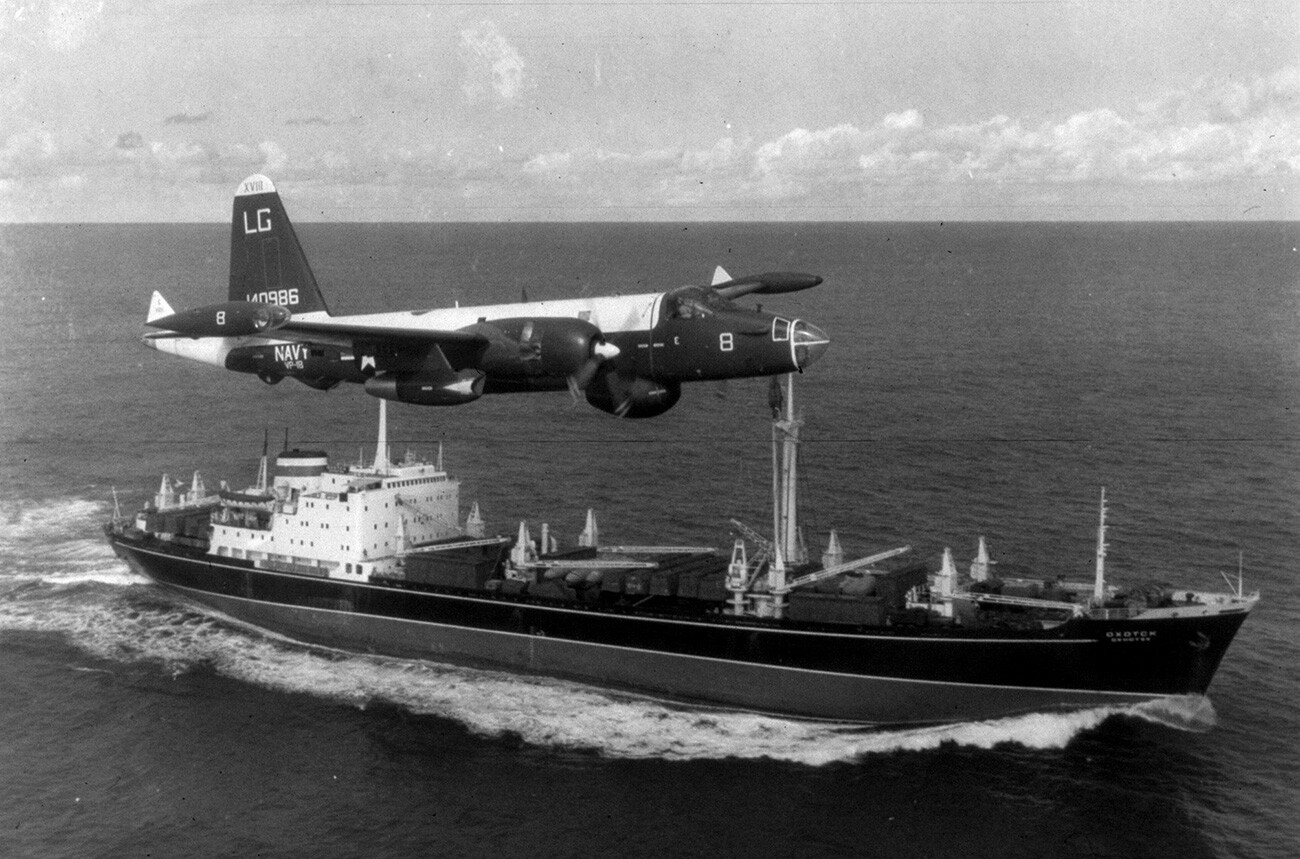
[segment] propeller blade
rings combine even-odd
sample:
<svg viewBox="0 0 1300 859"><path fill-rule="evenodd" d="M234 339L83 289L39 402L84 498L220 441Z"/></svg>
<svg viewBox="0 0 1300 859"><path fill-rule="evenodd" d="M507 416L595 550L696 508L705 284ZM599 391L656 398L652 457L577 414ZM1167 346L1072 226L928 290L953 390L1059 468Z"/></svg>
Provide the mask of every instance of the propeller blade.
<svg viewBox="0 0 1300 859"><path fill-rule="evenodd" d="M594 357L589 359L573 374L566 378L567 385L576 407L582 395L600 367L601 362L598 358Z"/></svg>
<svg viewBox="0 0 1300 859"><path fill-rule="evenodd" d="M567 384L575 405L579 402L580 396L586 389L599 370L604 361L610 360L620 354L621 350L616 345L600 341L592 343L591 356L571 375L566 380Z"/></svg>

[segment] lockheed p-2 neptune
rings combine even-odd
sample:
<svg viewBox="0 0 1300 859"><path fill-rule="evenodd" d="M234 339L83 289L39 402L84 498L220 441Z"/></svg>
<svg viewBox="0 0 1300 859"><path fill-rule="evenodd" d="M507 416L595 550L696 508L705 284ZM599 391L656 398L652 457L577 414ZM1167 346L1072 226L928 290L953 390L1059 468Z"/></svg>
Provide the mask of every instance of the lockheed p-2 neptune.
<svg viewBox="0 0 1300 859"><path fill-rule="evenodd" d="M256 174L241 182L234 197L228 301L177 312L155 291L146 324L158 330L144 335L143 342L156 350L256 376L270 385L289 377L324 391L344 382L359 383L372 396L421 405L459 405L491 393L568 390L604 411L631 419L662 414L679 400L682 382L776 375L803 370L825 351L829 337L810 322L736 305L737 297L799 291L822 283L818 276L783 271L731 279L719 266L710 285L688 285L663 292L339 316L331 315L272 181Z"/></svg>

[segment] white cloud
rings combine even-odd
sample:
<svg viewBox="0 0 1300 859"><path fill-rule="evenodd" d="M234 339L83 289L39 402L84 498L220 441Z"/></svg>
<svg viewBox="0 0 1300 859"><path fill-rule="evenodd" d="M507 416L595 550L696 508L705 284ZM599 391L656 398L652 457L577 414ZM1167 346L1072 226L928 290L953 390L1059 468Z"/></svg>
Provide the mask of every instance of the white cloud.
<svg viewBox="0 0 1300 859"><path fill-rule="evenodd" d="M485 20L461 32L460 50L465 69L463 90L472 104L494 96L500 101L508 101L516 97L526 85L525 64L520 54L498 30L493 22Z"/></svg>
<svg viewBox="0 0 1300 859"><path fill-rule="evenodd" d="M547 178L563 179L571 174L574 161L574 153L562 152L549 152L535 155L524 164L522 169L525 173Z"/></svg>
<svg viewBox="0 0 1300 859"><path fill-rule="evenodd" d="M668 207L718 204L853 206L884 187L907 188L911 194L981 193L1005 200L1051 197L1072 187L1084 195L1099 189L1140 194L1143 188L1186 187L1291 175L1300 171L1300 72L1290 69L1248 84L1198 87L1124 110L1103 107L1032 125L1003 115L968 124L931 125L916 108L887 114L867 125L842 123L819 129L798 128L766 141L725 137L702 149L629 153L602 150L541 153L528 162L523 171L541 187L536 193L563 193Z"/></svg>
<svg viewBox="0 0 1300 859"><path fill-rule="evenodd" d="M25 175L46 173L50 166L57 162L58 148L51 134L40 126L34 126L9 135L0 151L0 176L19 178Z"/></svg>
<svg viewBox="0 0 1300 859"><path fill-rule="evenodd" d="M48 43L54 50L65 53L74 51L82 46L88 38L94 25L103 13L104 5L102 0L56 0L50 4L46 34Z"/></svg>
<svg viewBox="0 0 1300 859"><path fill-rule="evenodd" d="M916 109L909 109L901 113L895 114L888 114L880 120L882 126L889 129L901 131L919 129L923 124L922 116Z"/></svg>
<svg viewBox="0 0 1300 859"><path fill-rule="evenodd" d="M265 171L272 174L281 172L289 162L289 157L286 151L276 142L267 140L260 143L258 147L264 158L263 167Z"/></svg>
<svg viewBox="0 0 1300 859"><path fill-rule="evenodd" d="M784 211L862 212L866 200L1008 203L1114 192L1139 201L1149 193L1186 196L1190 188L1290 189L1300 168L1300 69L1290 68L1257 80L1197 85L1124 108L1102 107L1035 124L1001 114L969 123L934 124L917 109L904 109L863 122L794 129L767 139L722 137L693 148L673 147L638 150L600 140L575 150L544 149L521 159L502 157L495 147L449 149L437 142L361 150L338 147L290 154L279 141L254 140L216 145L189 125L158 130L117 128L97 142L32 121L0 141L0 180L52 187L107 187L113 183L232 183L253 170L317 183L387 185L446 198L479 200L492 211L519 205L554 207L555 212L642 211L761 212L780 217ZM485 59L509 57L489 29L475 36Z"/></svg>

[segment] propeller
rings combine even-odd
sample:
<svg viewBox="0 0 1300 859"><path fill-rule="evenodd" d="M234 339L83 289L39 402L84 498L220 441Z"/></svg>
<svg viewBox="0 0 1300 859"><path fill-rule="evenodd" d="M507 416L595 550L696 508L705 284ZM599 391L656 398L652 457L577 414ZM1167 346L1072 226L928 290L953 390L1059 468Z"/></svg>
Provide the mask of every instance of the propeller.
<svg viewBox="0 0 1300 859"><path fill-rule="evenodd" d="M580 397L600 369L603 363L618 356L621 351L616 345L605 342L602 337L593 341L591 345L591 354L575 372L567 377L566 381L575 406L578 404Z"/></svg>

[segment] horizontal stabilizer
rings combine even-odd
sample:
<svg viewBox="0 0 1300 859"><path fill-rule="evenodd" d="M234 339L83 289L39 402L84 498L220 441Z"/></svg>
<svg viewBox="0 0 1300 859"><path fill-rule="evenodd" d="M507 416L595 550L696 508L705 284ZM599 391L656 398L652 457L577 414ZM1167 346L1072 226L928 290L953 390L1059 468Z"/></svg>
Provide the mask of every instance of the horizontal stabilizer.
<svg viewBox="0 0 1300 859"><path fill-rule="evenodd" d="M146 321L148 323L152 323L161 318L173 315L174 311L159 291L154 290Z"/></svg>

